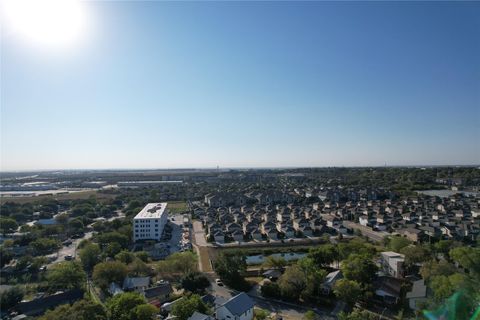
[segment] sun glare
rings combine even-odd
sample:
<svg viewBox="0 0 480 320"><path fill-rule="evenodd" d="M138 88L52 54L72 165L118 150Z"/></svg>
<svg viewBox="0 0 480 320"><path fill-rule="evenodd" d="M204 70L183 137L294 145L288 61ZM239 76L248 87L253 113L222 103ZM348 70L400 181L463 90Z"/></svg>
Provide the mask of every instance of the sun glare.
<svg viewBox="0 0 480 320"><path fill-rule="evenodd" d="M3 11L5 20L7 27L12 35L19 36L42 47L68 47L78 42L85 32L86 25L84 7L80 1L76 0L3 0Z"/></svg>

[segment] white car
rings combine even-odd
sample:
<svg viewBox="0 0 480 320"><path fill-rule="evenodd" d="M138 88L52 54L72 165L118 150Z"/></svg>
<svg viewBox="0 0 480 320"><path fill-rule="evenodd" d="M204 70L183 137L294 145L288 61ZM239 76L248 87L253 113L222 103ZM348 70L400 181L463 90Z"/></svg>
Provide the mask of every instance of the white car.
<svg viewBox="0 0 480 320"><path fill-rule="evenodd" d="M215 279L215 283L219 286L223 286L224 285L222 281L220 280L222 279Z"/></svg>

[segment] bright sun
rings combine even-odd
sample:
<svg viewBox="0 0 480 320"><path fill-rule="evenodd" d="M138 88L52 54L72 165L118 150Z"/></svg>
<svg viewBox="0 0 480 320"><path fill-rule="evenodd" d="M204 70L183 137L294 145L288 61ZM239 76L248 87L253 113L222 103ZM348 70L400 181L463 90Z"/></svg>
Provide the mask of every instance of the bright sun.
<svg viewBox="0 0 480 320"><path fill-rule="evenodd" d="M68 47L78 42L85 32L86 25L84 7L80 1L76 0L3 0L3 10L5 19L9 30L16 36L20 36L43 47Z"/></svg>

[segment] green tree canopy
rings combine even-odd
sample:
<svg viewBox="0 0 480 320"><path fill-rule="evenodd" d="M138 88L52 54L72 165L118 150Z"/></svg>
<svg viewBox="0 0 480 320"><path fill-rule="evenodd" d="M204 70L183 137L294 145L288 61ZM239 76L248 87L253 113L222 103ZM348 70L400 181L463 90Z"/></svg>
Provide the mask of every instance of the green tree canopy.
<svg viewBox="0 0 480 320"><path fill-rule="evenodd" d="M307 288L307 280L305 276L305 271L297 264L295 264L286 269L283 275L279 278L278 282L281 292L282 296L288 299L293 300L297 300L305 289Z"/></svg>
<svg viewBox="0 0 480 320"><path fill-rule="evenodd" d="M341 312L339 313L338 318L340 320L380 320L380 317L366 310L354 309L351 313Z"/></svg>
<svg viewBox="0 0 480 320"><path fill-rule="evenodd" d="M362 289L361 285L357 281L345 279L341 279L336 282L334 286L333 291L337 298L343 301L348 305L352 307L355 303L362 295Z"/></svg>
<svg viewBox="0 0 480 320"><path fill-rule="evenodd" d="M5 235L6 234L15 232L15 231L18 227L18 226L17 222L13 219L11 218L7 218L1 217L0 220L0 228L1 232Z"/></svg>
<svg viewBox="0 0 480 320"><path fill-rule="evenodd" d="M464 275L456 273L449 276L441 275L437 276L433 276L430 280L430 286L434 293L434 297L437 302L442 302L449 297L456 291L463 287L463 284L466 279Z"/></svg>
<svg viewBox="0 0 480 320"><path fill-rule="evenodd" d="M141 313L137 308L138 306L146 304L145 298L138 293L134 292L129 292L116 295L107 301L107 308L110 314L111 318L117 320L136 320L137 313Z"/></svg>
<svg viewBox="0 0 480 320"><path fill-rule="evenodd" d="M30 243L30 245L36 255L43 255L48 254L60 248L60 243L58 240L50 238L38 238Z"/></svg>
<svg viewBox="0 0 480 320"><path fill-rule="evenodd" d="M196 272L192 272L187 274L181 279L181 285L184 289L194 293L202 293L204 292L206 288L210 286L210 282L206 276L200 273Z"/></svg>
<svg viewBox="0 0 480 320"><path fill-rule="evenodd" d="M152 320L156 317L154 316L160 311L156 307L150 304L142 304L135 307L132 318L134 320Z"/></svg>
<svg viewBox="0 0 480 320"><path fill-rule="evenodd" d="M428 260L431 259L431 255L429 250L425 247L421 245L410 245L401 249L400 252L401 253L405 255L405 263L408 265L414 265L414 264L423 262Z"/></svg>
<svg viewBox="0 0 480 320"><path fill-rule="evenodd" d="M388 246L392 251L396 252L400 252L401 249L411 244L411 241L405 237L399 236L393 236L389 238Z"/></svg>
<svg viewBox="0 0 480 320"><path fill-rule="evenodd" d="M135 256L134 254L126 250L122 250L122 251L115 255L115 259L123 263L128 264L134 261L136 257Z"/></svg>
<svg viewBox="0 0 480 320"><path fill-rule="evenodd" d="M122 283L124 279L128 273L127 266L119 261L108 261L95 265L93 272L93 279L101 288L105 290L109 286L111 282Z"/></svg>
<svg viewBox="0 0 480 320"><path fill-rule="evenodd" d="M53 310L49 310L38 320L107 320L107 312L103 306L90 300L83 299L76 302L72 306L66 304L59 306Z"/></svg>
<svg viewBox="0 0 480 320"><path fill-rule="evenodd" d="M282 269L287 265L287 261L282 257L276 257L272 255L268 256L267 256L263 264L264 267L267 268L278 269Z"/></svg>
<svg viewBox="0 0 480 320"><path fill-rule="evenodd" d="M352 280L356 281L362 285L367 285L371 284L374 278L378 268L370 257L365 255L355 254L351 254L348 258L342 261L341 268L343 274L346 279Z"/></svg>
<svg viewBox="0 0 480 320"><path fill-rule="evenodd" d="M50 288L55 290L66 289L83 288L86 280L86 275L82 268L80 264L74 261L68 262L62 262L55 265L48 273L47 277L48 283Z"/></svg>
<svg viewBox="0 0 480 320"><path fill-rule="evenodd" d="M335 261L339 260L339 254L337 249L334 245L330 244L326 244L313 248L311 248L307 256L312 259L319 266L328 266Z"/></svg>
<svg viewBox="0 0 480 320"><path fill-rule="evenodd" d="M244 273L246 270L246 259L245 255L239 252L232 254L227 254L221 253L215 262L215 271L226 284L234 288L241 289L246 286L246 282L244 278Z"/></svg>
<svg viewBox="0 0 480 320"><path fill-rule="evenodd" d="M208 309L201 299L199 295L193 294L189 296L184 296L181 300L175 303L172 309L172 314L178 317L179 320L186 320L196 311L202 313L207 313Z"/></svg>
<svg viewBox="0 0 480 320"><path fill-rule="evenodd" d="M19 287L15 286L8 289L4 291L0 294L0 309L4 311L6 311L17 304L18 303L22 300L24 295L24 291Z"/></svg>
<svg viewBox="0 0 480 320"><path fill-rule="evenodd" d="M92 271L94 266L100 261L100 257L101 251L98 245L99 244L92 243L88 243L90 244L86 244L83 248L79 250L79 256L81 260L83 266L86 271L88 272Z"/></svg>
<svg viewBox="0 0 480 320"><path fill-rule="evenodd" d="M469 247L464 246L460 247L454 248L449 251L450 257L459 264L473 273L480 279L480 248L476 247Z"/></svg>
<svg viewBox="0 0 480 320"><path fill-rule="evenodd" d="M428 281L431 277L436 276L442 275L447 276L454 274L456 271L456 269L454 265L444 260L437 261L433 258L432 260L425 262L420 269L420 273L422 276L422 278Z"/></svg>

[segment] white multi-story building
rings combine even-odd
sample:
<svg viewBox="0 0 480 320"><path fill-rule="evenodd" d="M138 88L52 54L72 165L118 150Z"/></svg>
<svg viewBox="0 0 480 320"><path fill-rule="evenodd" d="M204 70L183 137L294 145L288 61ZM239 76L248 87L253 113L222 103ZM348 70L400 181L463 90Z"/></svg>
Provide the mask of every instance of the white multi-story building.
<svg viewBox="0 0 480 320"><path fill-rule="evenodd" d="M163 230L168 220L168 216L167 203L149 203L134 217L133 224L133 233L134 241L145 240L154 240L159 241L162 235Z"/></svg>

